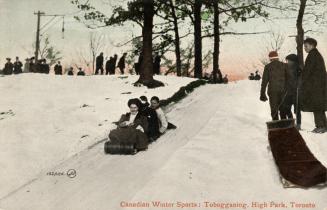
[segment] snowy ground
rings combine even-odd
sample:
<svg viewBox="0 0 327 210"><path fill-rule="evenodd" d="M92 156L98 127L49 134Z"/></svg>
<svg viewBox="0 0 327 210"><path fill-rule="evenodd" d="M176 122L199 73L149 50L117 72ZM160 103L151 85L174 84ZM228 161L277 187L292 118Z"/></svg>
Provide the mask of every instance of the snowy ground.
<svg viewBox="0 0 327 210"><path fill-rule="evenodd" d="M270 119L268 103L263 103L258 100L260 83L253 81L242 81L225 85L207 85L198 89L181 102L169 108L168 119L179 127L176 131L171 131L151 145L149 149L134 156L115 156L103 155L103 143L87 149L67 159L71 154L84 148L105 136L110 128L110 122L126 110L124 103L131 95L120 95L120 91L113 93L114 84L122 83L126 80L105 79L95 77L83 78L79 81L59 78L52 80L39 76L40 84L48 83L41 93L31 94L32 88L26 87L23 95L21 89L31 83L21 85L14 83L10 89L8 78L0 80L1 91L7 90L11 93L1 103L0 109L13 110L14 115L9 113L6 119L0 121L1 129L1 142L6 148L1 147L1 154L5 155L6 160L11 160L12 164L8 166L1 156L1 167L9 167L12 171L5 171L6 175L1 175L8 183L1 181L1 186L9 188L10 176L17 171L16 178L25 178L27 172L33 171L27 167L22 159L41 165L44 160L45 167L53 158L47 156L61 155L61 164L44 170L30 182L0 200L0 208L7 209L28 210L63 209L100 210L123 209L124 202L149 202L150 207L137 209L178 209L177 202L194 202L197 208L188 207L184 209L207 209L220 207L206 207L204 202L229 203L247 203L247 209L251 209L251 202L284 203L291 209L290 202L303 203L313 203L315 207L310 209L324 210L327 206L327 189L283 189L268 146L267 132L265 122ZM319 135L307 132L313 128L313 120L311 114L305 113L303 117L304 124L302 134L313 153L323 164L327 166L327 134ZM22 134L12 128L22 119L11 122L18 116L25 117L27 110L32 110L35 117L23 122L18 126L41 129ZM24 108L24 112L19 111L19 107L24 107L22 95L27 98L34 95L42 105L39 111L36 104L29 102L30 108ZM65 172L69 169L74 169L78 173L74 179L64 176L47 176L46 171ZM45 100L46 93L53 84L61 84L65 88L59 88L60 93ZM159 78L177 89L176 84L181 85L190 81L168 78ZM151 201L174 202L173 208L153 207ZM87 86L85 96L79 97L73 93L81 88L82 84ZM64 124L61 129L71 126L70 129L60 130L61 136L56 136L55 127ZM89 134L88 140L81 147L79 141L84 134ZM144 93L145 89L129 88L138 95ZM53 107L63 103L67 104L60 111ZM161 93L164 98L173 93L168 91ZM21 141L31 135L30 142ZM34 124L33 118L43 121ZM87 104L91 107L80 108L83 104ZM268 209L284 209L276 206ZM108 83L108 87L103 87L99 85ZM16 79L23 83L23 77ZM106 97L115 99L106 101ZM37 139L39 135L43 135L41 139ZM59 113L62 119L57 119ZM104 123L99 128L98 123ZM73 82L67 85L67 81Z"/></svg>
<svg viewBox="0 0 327 210"><path fill-rule="evenodd" d="M149 90L145 88L137 88L130 84L138 80L134 75L122 80L116 76L69 77L63 76L32 74L22 74L5 77L0 77L0 89L1 93L0 106L0 151L0 198L11 192L32 179L68 158L107 136L109 130L115 127L112 122L117 121L122 113L128 111L127 102L129 98L144 95L150 97L157 94L160 98L168 98L181 87L194 80L189 78L179 79L175 77L163 77L159 79L166 83L166 87L155 90Z"/></svg>

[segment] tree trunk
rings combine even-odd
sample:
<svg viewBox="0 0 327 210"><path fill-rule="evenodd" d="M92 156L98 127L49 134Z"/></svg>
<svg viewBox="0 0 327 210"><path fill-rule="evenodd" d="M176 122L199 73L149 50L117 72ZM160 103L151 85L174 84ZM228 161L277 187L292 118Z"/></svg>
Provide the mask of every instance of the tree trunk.
<svg viewBox="0 0 327 210"><path fill-rule="evenodd" d="M304 35L303 22L303 18L306 6L307 0L300 0L300 6L297 19L297 25L296 23L297 29L297 35L296 39L297 47L297 52L299 60L300 67L303 69L304 65L303 45L304 41Z"/></svg>
<svg viewBox="0 0 327 210"><path fill-rule="evenodd" d="M216 83L221 83L222 81L222 74L219 67L220 46L220 30L219 26L220 26L218 1L213 0L215 1L213 2L214 12L214 43L213 62L213 82Z"/></svg>
<svg viewBox="0 0 327 210"><path fill-rule="evenodd" d="M201 14L202 0L195 0L194 9L194 40L195 50L194 54L195 58L194 64L195 68L194 74L195 78L202 78L202 40L201 29L202 31L201 24Z"/></svg>
<svg viewBox="0 0 327 210"><path fill-rule="evenodd" d="M153 20L155 11L154 10L154 0L142 0L144 8L144 20L142 32L143 41L142 39L143 47L142 45L143 60L140 67L140 76L138 80L135 84L137 87L140 83L148 87L149 88L154 88L159 87L164 85L162 82L154 80L153 77L153 59L152 55L153 49L152 41L153 31Z"/></svg>
<svg viewBox="0 0 327 210"><path fill-rule="evenodd" d="M143 56L143 62L141 63L140 72L140 77L138 81L139 82L143 84L145 84L150 83L153 79L153 67L152 46L153 25L154 9L154 1L152 0L143 0L144 10L144 25L142 30L143 44L142 50Z"/></svg>
<svg viewBox="0 0 327 210"><path fill-rule="evenodd" d="M93 74L95 74L95 55L92 55L92 66Z"/></svg>
<svg viewBox="0 0 327 210"><path fill-rule="evenodd" d="M182 75L181 68L181 60L180 43L180 38L179 34L178 21L175 9L175 4L174 6L173 0L169 0L169 6L170 4L173 19L173 23L174 27L175 38L174 42L175 46L176 64L177 76L181 76Z"/></svg>

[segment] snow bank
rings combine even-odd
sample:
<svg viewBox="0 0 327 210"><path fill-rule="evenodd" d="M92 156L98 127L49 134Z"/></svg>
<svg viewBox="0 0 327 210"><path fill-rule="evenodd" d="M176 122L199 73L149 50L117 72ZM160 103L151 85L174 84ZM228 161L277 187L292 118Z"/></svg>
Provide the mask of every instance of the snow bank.
<svg viewBox="0 0 327 210"><path fill-rule="evenodd" d="M84 210L135 209L123 207L125 203L149 203L149 207L136 209L150 210L157 209L180 209L176 202L192 203L201 205L193 208L187 207L183 209L223 209L219 204L232 203L241 207L231 209L260 209L260 204L278 204L283 203L293 210L302 208L291 208L291 202L302 203L312 203L316 207L307 209L323 209L327 207L327 188L319 189L284 189L280 182L279 177L269 146L265 121L270 121L269 105L259 101L259 95L260 83L255 81L241 81L224 85L208 85L198 88L185 99L169 108L168 119L179 127L175 130L169 131L156 142L150 145L149 149L134 156L115 156L103 154L103 144L98 145L66 161L52 170L61 171L72 168L77 170L77 176L73 179L62 177L41 176L4 199L0 199L0 208L16 210L38 210L77 209ZM304 113L302 133L313 154L327 166L327 134L314 134L307 132L313 128L313 120L310 113ZM173 203L173 207L152 207L152 201L156 201ZM92 104L89 100L85 102L98 107L104 99L99 99ZM274 206L266 209L283 209L285 208ZM211 203L212 207L206 207L205 202ZM256 208L250 206L257 203Z"/></svg>
<svg viewBox="0 0 327 210"><path fill-rule="evenodd" d="M136 81L138 77L134 76L123 77L119 76L104 76L76 77L34 74L20 74L0 78L0 89L1 93L0 108L0 144L0 165L1 171L0 180L0 198L32 179L39 173L44 174L47 170L89 146L106 137L110 129L115 126L111 123L118 120L121 114L128 111L127 100L133 97L145 95L149 98L155 95L163 99L169 97L181 87L194 80L190 78L183 78L158 76L155 78L165 83L165 87L154 89L148 89L144 87L135 87L131 84Z"/></svg>

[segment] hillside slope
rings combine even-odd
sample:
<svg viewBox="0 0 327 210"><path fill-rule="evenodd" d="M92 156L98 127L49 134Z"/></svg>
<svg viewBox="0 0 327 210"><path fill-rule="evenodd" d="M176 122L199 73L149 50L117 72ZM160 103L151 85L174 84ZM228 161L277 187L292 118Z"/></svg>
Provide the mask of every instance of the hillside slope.
<svg viewBox="0 0 327 210"><path fill-rule="evenodd" d="M242 202L247 204L244 208L250 209L251 202L283 202L291 208L290 202L314 204L316 209L324 209L327 205L326 195L327 189L283 189L269 149L265 122L270 119L268 104L260 102L258 98L259 83L250 81L242 81L225 85L207 85L196 90L185 99L169 108L168 119L178 126L178 130L170 131L156 142L150 145L149 149L134 156L112 156L103 154L103 144L96 145L66 160L55 168L49 170L57 172L65 172L71 169L76 170L76 177L58 176L54 177L41 174L31 182L0 200L0 207L4 209L21 210L67 209L96 210L123 209L124 202L149 202L150 207L137 209L168 209L164 207L153 207L151 201L171 202L175 204L170 209L178 209L177 202L194 202L194 205L201 205L192 209L206 209L205 202L226 203L233 203L240 206L231 209L242 209ZM311 150L321 162L327 166L327 149L326 134L316 135L308 132L313 126L311 114L304 114L303 118L304 124L302 134ZM270 209L283 209L275 207Z"/></svg>

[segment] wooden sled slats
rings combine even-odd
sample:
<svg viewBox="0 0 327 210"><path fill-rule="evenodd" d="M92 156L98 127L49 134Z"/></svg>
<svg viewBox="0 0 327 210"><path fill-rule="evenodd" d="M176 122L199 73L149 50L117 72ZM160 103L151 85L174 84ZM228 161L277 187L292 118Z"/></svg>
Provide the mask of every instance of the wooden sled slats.
<svg viewBox="0 0 327 210"><path fill-rule="evenodd" d="M277 166L282 177L293 184L298 186L307 188L326 183L327 179L327 171L326 167L322 165L320 161L316 159L307 146L304 140L301 135L298 131L294 126L294 120L284 120L282 121L275 121L267 123L268 130L268 134L269 142L274 159Z"/></svg>

